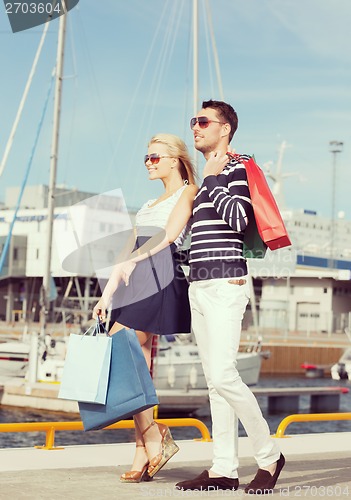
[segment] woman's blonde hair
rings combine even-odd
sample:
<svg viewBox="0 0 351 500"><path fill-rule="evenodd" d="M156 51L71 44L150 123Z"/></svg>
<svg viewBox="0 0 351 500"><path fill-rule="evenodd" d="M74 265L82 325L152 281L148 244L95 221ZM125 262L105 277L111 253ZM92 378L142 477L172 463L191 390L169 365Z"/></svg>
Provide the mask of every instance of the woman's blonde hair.
<svg viewBox="0 0 351 500"><path fill-rule="evenodd" d="M187 180L189 184L196 184L196 174L194 166L188 151L188 149L184 141L177 136L172 134L161 133L152 137L147 146L149 146L154 143L164 144L167 148L170 156L174 157L179 159L180 163L180 173L183 179L183 180Z"/></svg>

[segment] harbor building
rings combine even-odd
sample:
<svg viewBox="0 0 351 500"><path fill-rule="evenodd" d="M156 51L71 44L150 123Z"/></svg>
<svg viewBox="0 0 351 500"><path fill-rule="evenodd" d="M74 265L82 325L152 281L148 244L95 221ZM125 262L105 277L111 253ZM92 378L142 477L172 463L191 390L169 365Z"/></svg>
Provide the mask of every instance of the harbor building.
<svg viewBox="0 0 351 500"><path fill-rule="evenodd" d="M51 267L50 303L51 302L48 321L77 323L88 320L92 304L100 294L98 275L101 280L109 271L109 264L113 264L119 249L116 240L122 239L115 236L132 229L132 218L127 211L120 189L101 195L63 188L56 188ZM0 275L0 319L7 322L22 321L38 321L41 302L41 288L46 264L47 246L48 186L26 186L13 229L7 254ZM7 188L4 206L0 210L0 251L3 251L18 198L19 188Z"/></svg>

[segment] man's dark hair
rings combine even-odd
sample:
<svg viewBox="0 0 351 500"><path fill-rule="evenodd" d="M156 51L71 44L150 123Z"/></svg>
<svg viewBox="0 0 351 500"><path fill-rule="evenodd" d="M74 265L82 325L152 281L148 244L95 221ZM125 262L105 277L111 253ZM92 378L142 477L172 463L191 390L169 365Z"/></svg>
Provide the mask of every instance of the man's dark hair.
<svg viewBox="0 0 351 500"><path fill-rule="evenodd" d="M231 130L229 136L229 141L230 143L238 127L238 117L236 112L231 105L221 101L211 100L203 101L202 106L203 109L210 108L215 109L220 118L225 122L230 124Z"/></svg>

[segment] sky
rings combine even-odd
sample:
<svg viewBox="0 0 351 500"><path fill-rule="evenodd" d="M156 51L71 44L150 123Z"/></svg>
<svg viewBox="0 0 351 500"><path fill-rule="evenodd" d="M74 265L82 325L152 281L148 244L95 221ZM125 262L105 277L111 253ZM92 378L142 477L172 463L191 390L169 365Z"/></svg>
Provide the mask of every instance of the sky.
<svg viewBox="0 0 351 500"><path fill-rule="evenodd" d="M197 110L201 109L202 100L221 98L217 82L208 17L210 13L218 56L224 99L232 104L239 116L239 128L231 144L238 153L254 154L258 165L275 170L282 141L287 143L282 162L283 173L292 174L283 181L286 208L316 210L318 214L329 217L332 213L333 184L335 180L335 213L344 212L346 220L351 220L351 32L349 24L351 17L351 1L345 0L199 0L199 84ZM95 193L122 188L128 207L140 207L146 200L157 197L162 191L161 181L149 181L143 161L149 139L158 132L174 133L183 138L193 155L193 139L188 120L194 115L192 53L192 0L82 0L68 14L63 87L57 184ZM13 34L2 2L0 8L0 160L3 154L40 39L43 25ZM58 20L50 22L49 30L6 167L0 179L0 200L4 201L6 187L21 184L30 157L56 59ZM28 181L29 185L49 183L50 153L53 115L53 95L52 91ZM330 151L329 141L343 142L342 152L333 155ZM198 168L201 175L204 160L198 157Z"/></svg>

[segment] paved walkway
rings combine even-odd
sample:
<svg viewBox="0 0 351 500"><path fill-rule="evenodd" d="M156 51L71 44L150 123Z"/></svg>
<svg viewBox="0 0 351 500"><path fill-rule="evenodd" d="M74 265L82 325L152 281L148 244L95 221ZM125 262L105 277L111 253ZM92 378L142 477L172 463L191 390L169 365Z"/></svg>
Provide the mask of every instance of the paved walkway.
<svg viewBox="0 0 351 500"><path fill-rule="evenodd" d="M169 463L151 482L135 484L122 484L118 479L121 473L126 470L126 466L108 467L47 469L28 471L0 473L0 499L13 499L54 500L58 499L77 500L90 500L130 499L183 498L230 497L234 498L247 497L243 489L257 471L251 459L245 458L241 460L240 481L241 485L237 491L197 492L183 492L175 489L174 485L177 481L190 478L197 475L210 465L210 461L182 462ZM310 498L351 499L351 459L349 453L329 453L322 456L318 454L304 455L303 460L298 456L290 456L273 493L265 496L267 498Z"/></svg>
<svg viewBox="0 0 351 500"><path fill-rule="evenodd" d="M244 488L257 471L251 455L252 451L247 438L239 438L240 471L240 488L235 492L220 490L216 492L184 492L174 489L175 482L193 477L210 466L212 453L212 444L196 441L179 441L180 451L155 478L151 483L125 484L119 482L119 476L129 467L134 449L133 444L122 444L75 446L68 446L64 450L14 449L0 449L0 499L65 500L86 500L184 498L230 497L235 498L245 497ZM287 462L274 492L264 498L274 498L309 499L322 498L351 500L351 433L336 433L293 436L279 440L279 444L286 458Z"/></svg>

